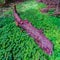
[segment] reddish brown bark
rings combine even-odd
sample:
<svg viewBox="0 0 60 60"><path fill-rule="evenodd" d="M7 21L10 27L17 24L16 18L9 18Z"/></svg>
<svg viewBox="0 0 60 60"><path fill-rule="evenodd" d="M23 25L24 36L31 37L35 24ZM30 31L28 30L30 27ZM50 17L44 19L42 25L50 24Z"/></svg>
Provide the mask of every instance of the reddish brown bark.
<svg viewBox="0 0 60 60"><path fill-rule="evenodd" d="M48 54L51 55L53 50L53 45L48 38L46 38L42 31L43 30L39 30L37 29L33 26L32 25L29 21L28 23L28 20L22 20L18 15L16 10L16 6L14 6L14 17L19 26L23 28L25 31L26 29L26 31L31 37L35 39L35 41L39 46L40 47Z"/></svg>
<svg viewBox="0 0 60 60"><path fill-rule="evenodd" d="M48 6L46 8L41 10L41 12L47 12L52 8L54 8L56 13L59 15L60 7L60 0L38 0L36 1L44 3Z"/></svg>

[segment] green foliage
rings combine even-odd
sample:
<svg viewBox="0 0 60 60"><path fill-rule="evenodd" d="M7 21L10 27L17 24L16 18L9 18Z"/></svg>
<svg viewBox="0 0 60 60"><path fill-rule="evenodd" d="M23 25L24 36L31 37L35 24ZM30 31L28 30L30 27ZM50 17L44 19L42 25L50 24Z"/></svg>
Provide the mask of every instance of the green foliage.
<svg viewBox="0 0 60 60"><path fill-rule="evenodd" d="M25 30L23 30L20 26L20 28L16 26L14 20L12 12L13 12L12 10L8 12L8 11L4 13L5 15L6 16L1 16L0 19L0 60L12 60L12 55L13 53L14 60L40 60L38 59L43 60L60 60L60 18L58 17L50 16L47 14L42 14L39 9L44 7L46 5L42 4L40 5L39 3L33 2L28 1L28 2L21 3L17 5L17 9L22 19L24 20L28 19L27 20L32 23L32 25L38 29L43 29L44 33L47 38L49 38L49 39L54 45L54 47L53 52L51 56L49 56L35 43L34 39L27 34Z"/></svg>
<svg viewBox="0 0 60 60"><path fill-rule="evenodd" d="M4 0L0 0L0 3L4 3L6 1Z"/></svg>

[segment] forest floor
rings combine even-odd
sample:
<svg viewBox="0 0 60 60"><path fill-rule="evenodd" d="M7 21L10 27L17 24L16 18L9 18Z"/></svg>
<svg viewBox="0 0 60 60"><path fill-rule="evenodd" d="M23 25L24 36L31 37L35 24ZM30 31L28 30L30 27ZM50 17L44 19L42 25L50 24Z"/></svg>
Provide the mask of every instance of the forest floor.
<svg viewBox="0 0 60 60"><path fill-rule="evenodd" d="M25 30L23 30L20 26L20 28L16 26L15 21L14 23L13 11L13 7L12 7L3 13L0 17L0 60L13 60L11 59L18 60L60 60L60 16L58 17L48 15L54 12L51 11L47 13L42 13L41 14L40 9L46 7L46 5L41 3L37 3L36 1L25 1L27 2L23 2L19 4L17 4L17 10L20 15L20 16L23 20L27 20L26 19L30 22L32 23L32 25L38 29L43 29L43 31L46 37L52 42L54 46L52 55L50 56L45 53L35 42L33 38L28 35Z"/></svg>

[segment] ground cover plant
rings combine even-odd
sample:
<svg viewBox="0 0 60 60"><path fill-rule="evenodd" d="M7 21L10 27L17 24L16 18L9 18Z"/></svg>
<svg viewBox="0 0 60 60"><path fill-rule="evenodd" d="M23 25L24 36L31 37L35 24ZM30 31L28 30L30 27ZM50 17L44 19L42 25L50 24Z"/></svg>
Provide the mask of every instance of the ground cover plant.
<svg viewBox="0 0 60 60"><path fill-rule="evenodd" d="M49 38L49 39L54 45L54 47L52 55L50 56L43 52L35 42L33 38L29 36L28 35L25 30L23 30L20 26L20 28L16 26L14 20L13 13L12 9L11 9L6 12L4 12L4 14L0 16L0 60L13 60L11 59L18 60L60 60L60 19L59 21L60 17L51 16L49 15L50 13L51 12L47 13L44 14L40 12L40 9L45 7L45 4L39 3L38 3L35 1L27 1L22 3L21 3L17 5L17 9L20 14L20 16L23 20L27 20L26 19L32 23L34 27L38 28L39 29L43 29L44 31L45 36Z"/></svg>

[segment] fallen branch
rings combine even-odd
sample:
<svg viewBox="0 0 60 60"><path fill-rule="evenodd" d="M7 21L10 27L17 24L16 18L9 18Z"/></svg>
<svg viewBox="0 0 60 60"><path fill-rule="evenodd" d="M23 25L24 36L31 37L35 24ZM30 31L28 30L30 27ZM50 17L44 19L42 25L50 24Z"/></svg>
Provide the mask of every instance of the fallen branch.
<svg viewBox="0 0 60 60"><path fill-rule="evenodd" d="M55 12L51 15L54 16L60 16L60 12Z"/></svg>
<svg viewBox="0 0 60 60"><path fill-rule="evenodd" d="M45 13L46 13L51 9L47 8L44 8L40 10L40 12Z"/></svg>
<svg viewBox="0 0 60 60"><path fill-rule="evenodd" d="M46 38L42 31L43 30L39 30L32 26L33 25L29 22L27 21L29 20L24 20L24 21L19 17L17 11L16 10L16 6L14 6L14 11L13 9L14 13L14 16L15 20L17 23L17 25L21 27L25 30L26 30L26 31L31 37L35 39L35 41L39 46L40 47L48 54L51 55L52 54L53 46L53 45L48 38Z"/></svg>

